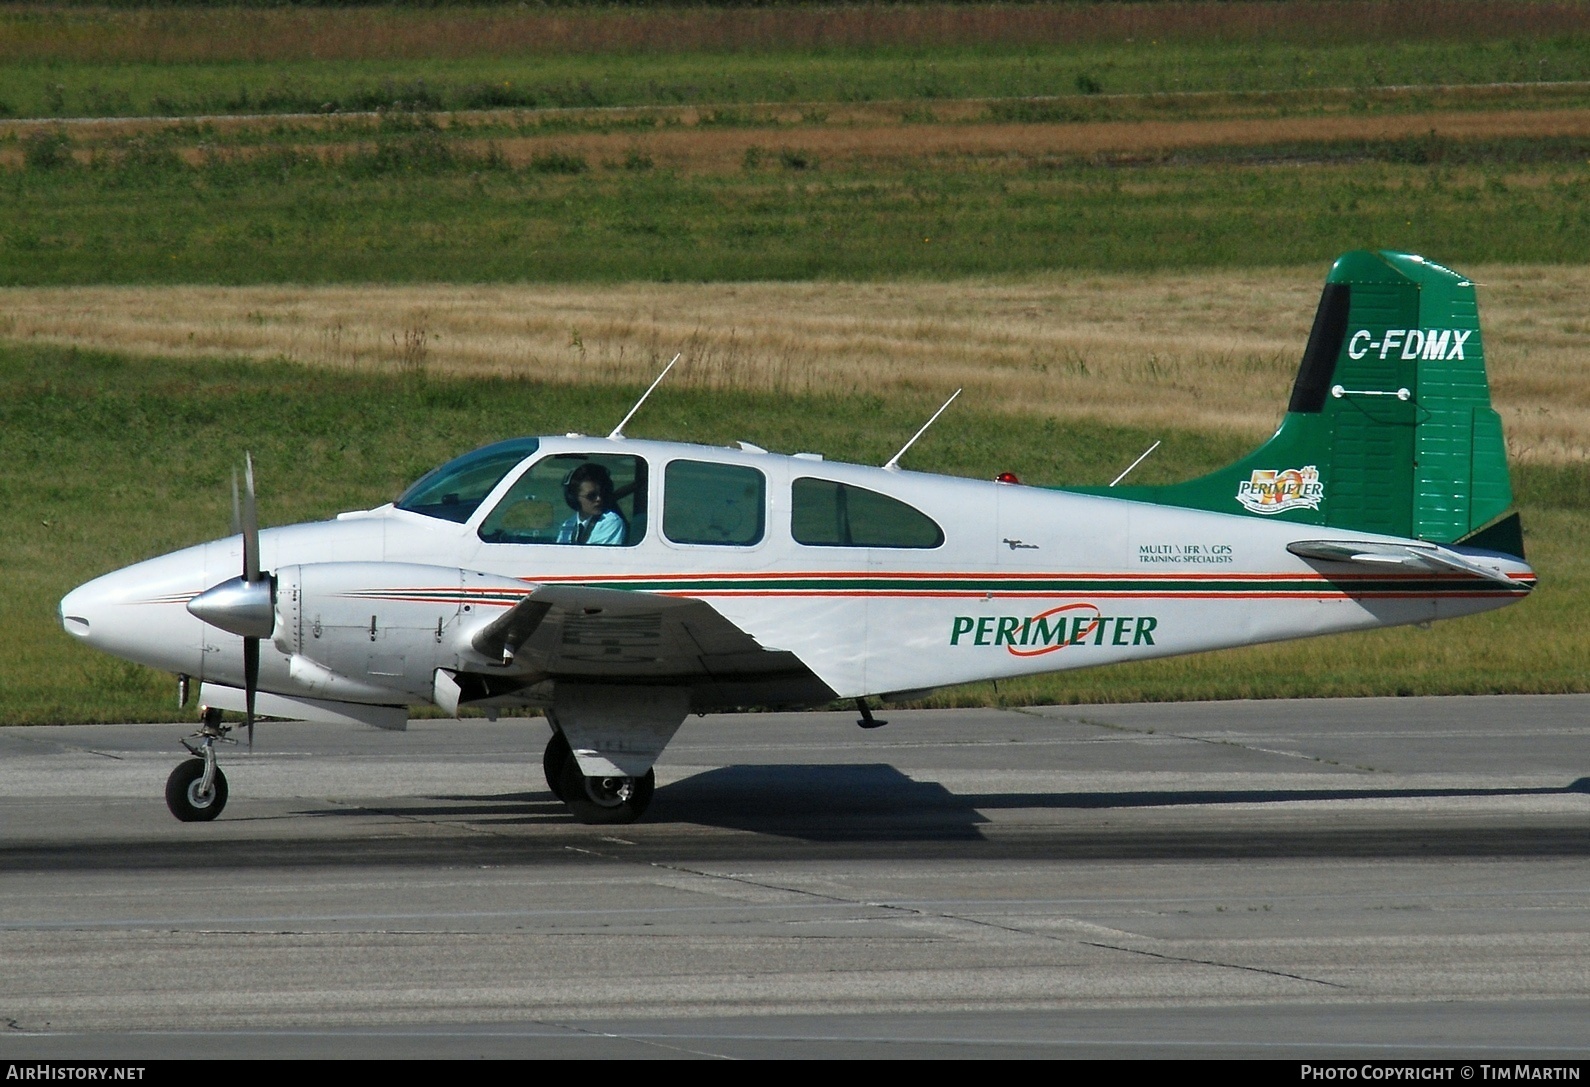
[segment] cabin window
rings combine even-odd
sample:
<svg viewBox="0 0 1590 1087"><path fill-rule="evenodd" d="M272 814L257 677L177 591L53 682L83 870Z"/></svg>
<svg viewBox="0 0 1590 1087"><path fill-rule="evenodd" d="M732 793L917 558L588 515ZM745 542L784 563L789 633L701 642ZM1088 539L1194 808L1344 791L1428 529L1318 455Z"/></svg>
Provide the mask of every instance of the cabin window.
<svg viewBox="0 0 1590 1087"><path fill-rule="evenodd" d="M644 538L647 488L647 465L640 457L602 454L556 454L536 462L516 480L480 526L479 537L487 543L584 545L589 546L634 546Z"/></svg>
<svg viewBox="0 0 1590 1087"><path fill-rule="evenodd" d="M395 508L459 523L466 522L490 493L511 470L535 452L540 443L535 438L520 438L488 445L452 460L426 474L406 490L395 502Z"/></svg>
<svg viewBox="0 0 1590 1087"><path fill-rule="evenodd" d="M687 544L750 545L758 543L764 535L766 483L762 472L746 466L684 460L670 462L665 470L663 532L670 541Z"/></svg>
<svg viewBox="0 0 1590 1087"><path fill-rule="evenodd" d="M797 543L813 546L935 549L945 541L944 532L931 518L903 502L885 495L848 484L813 478L798 478L792 485L791 533Z"/></svg>

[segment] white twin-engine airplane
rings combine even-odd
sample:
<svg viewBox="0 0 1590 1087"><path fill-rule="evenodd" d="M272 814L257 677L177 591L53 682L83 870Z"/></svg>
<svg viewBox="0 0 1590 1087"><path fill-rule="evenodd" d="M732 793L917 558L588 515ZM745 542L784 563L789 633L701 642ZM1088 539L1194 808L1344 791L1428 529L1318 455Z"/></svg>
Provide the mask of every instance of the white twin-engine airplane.
<svg viewBox="0 0 1590 1087"><path fill-rule="evenodd" d="M1052 488L924 474L826 461L821 456L626 439L621 434L510 439L473 451L428 473L393 503L322 522L258 530L251 468L236 535L137 564L74 589L59 605L65 630L90 645L132 661L201 680L202 725L167 785L167 803L179 820L212 820L227 802L227 784L214 756L225 710L288 718L404 728L410 705L544 708L553 731L542 761L550 788L581 822L622 823L641 817L654 793L654 764L688 713L857 699L864 725L876 724L862 699L918 694L940 686L1466 615L1516 602L1534 587L1512 501L1500 421L1490 405L1473 285L1462 276L1415 255L1353 251L1332 266L1285 417L1274 437L1245 459L1197 480L1162 487Z"/></svg>

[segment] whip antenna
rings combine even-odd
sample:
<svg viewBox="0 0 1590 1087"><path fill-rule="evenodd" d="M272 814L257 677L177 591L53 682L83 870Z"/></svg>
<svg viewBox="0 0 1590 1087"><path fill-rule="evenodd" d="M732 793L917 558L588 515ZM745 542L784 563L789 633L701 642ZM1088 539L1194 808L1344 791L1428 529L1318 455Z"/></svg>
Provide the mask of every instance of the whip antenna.
<svg viewBox="0 0 1590 1087"><path fill-rule="evenodd" d="M886 470L898 470L898 461L911 447L933 424L963 391L962 389L957 389L912 438L882 467Z"/></svg>
<svg viewBox="0 0 1590 1087"><path fill-rule="evenodd" d="M618 439L623 437L622 431L624 427L636 413L681 357L682 352L676 354L651 385L608 436L609 439Z"/></svg>
<svg viewBox="0 0 1590 1087"><path fill-rule="evenodd" d="M1144 460L1160 446L1162 440L1157 440L1147 449L1140 456L1108 485L1113 488Z"/></svg>

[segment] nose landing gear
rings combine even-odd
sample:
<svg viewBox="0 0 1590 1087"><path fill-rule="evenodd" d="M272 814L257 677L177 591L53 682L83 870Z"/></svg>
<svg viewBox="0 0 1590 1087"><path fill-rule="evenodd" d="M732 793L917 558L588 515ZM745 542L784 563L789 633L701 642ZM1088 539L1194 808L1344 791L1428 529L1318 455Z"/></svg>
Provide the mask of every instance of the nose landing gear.
<svg viewBox="0 0 1590 1087"><path fill-rule="evenodd" d="M217 764L214 748L216 741L235 742L227 734L231 729L221 724L221 710L205 707L200 729L192 737L197 743L184 738L181 742L193 757L179 764L168 777L165 793L167 807L177 819L184 822L210 821L216 818L225 807L229 795L226 777Z"/></svg>

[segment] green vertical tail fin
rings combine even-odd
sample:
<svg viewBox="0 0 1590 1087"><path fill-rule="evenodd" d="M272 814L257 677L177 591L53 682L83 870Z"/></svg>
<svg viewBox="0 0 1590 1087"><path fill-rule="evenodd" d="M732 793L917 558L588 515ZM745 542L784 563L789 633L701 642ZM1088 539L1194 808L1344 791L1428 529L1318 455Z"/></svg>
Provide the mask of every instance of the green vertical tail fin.
<svg viewBox="0 0 1590 1087"><path fill-rule="evenodd" d="M1352 529L1443 543L1465 542L1523 556L1517 514L1507 517L1512 498L1500 418L1491 407L1474 288L1467 278L1416 255L1355 250L1337 259L1328 277L1285 417L1274 436L1246 458L1203 477L1174 485L1085 489L1140 501Z"/></svg>

